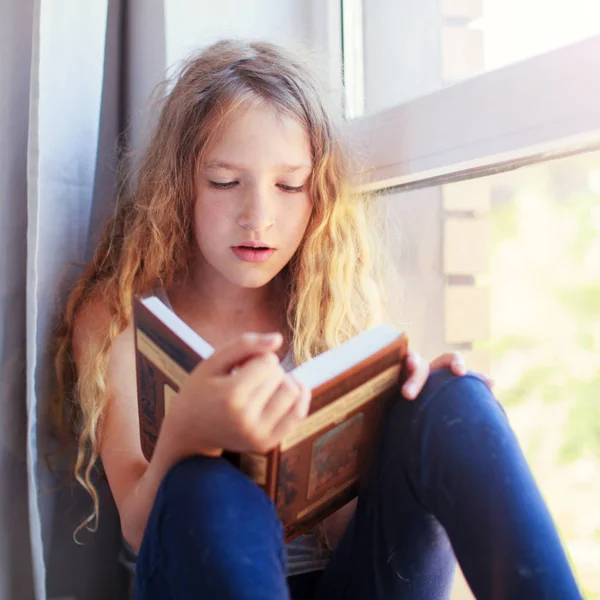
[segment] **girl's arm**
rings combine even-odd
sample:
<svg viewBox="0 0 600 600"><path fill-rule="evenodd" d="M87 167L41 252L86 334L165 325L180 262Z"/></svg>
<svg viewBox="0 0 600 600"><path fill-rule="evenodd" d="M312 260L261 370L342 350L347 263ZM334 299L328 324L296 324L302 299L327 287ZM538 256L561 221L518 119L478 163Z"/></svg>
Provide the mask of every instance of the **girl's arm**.
<svg viewBox="0 0 600 600"><path fill-rule="evenodd" d="M140 440L133 327L131 323L114 341L110 351L107 372L107 405L99 434L101 460L119 513L123 536L135 550L139 549L147 521L160 483L171 467L187 456L198 454L220 455L222 446L234 450L251 450L264 451L276 445L306 415L310 401L310 391L284 373L274 352L282 342L281 336L269 339L256 334L244 334L217 351L190 374L163 422L152 459L149 463L143 456ZM78 372L82 369L84 356L106 332L110 321L109 313L101 302L91 302L80 310L74 325L73 354ZM232 368L243 363L234 376L230 374Z"/></svg>
<svg viewBox="0 0 600 600"><path fill-rule="evenodd" d="M144 528L160 483L168 469L176 463L182 450L175 443L177 437L172 435L165 419L164 435L160 434L151 466L141 451L137 397L135 355L133 329L131 325L114 340L110 351L107 372L108 397L107 405L98 438L101 442L100 453L107 479L120 516L122 532L128 543L137 551L141 542ZM73 335L73 354L78 373L82 371L84 354L95 346L107 330L110 323L110 314L100 302L90 302L80 310L75 321Z"/></svg>

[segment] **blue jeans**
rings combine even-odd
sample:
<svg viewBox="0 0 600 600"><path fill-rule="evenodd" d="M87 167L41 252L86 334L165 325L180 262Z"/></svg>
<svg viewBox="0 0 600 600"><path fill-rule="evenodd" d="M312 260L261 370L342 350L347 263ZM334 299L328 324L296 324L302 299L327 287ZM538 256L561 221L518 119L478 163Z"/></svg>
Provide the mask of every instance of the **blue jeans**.
<svg viewBox="0 0 600 600"><path fill-rule="evenodd" d="M341 600L430 600L449 597L457 560L476 598L499 600L575 599L581 597L552 520L503 411L483 381L475 375L453 376L447 369L433 372L417 400L409 403L400 396L391 400L368 477L361 488L357 510L321 577L295 577L309 583L302 588L293 580L294 599ZM231 600L290 598L282 530L271 500L253 483L222 458L194 457L177 464L166 476L158 492L138 557L135 590L136 600L214 599Z"/></svg>

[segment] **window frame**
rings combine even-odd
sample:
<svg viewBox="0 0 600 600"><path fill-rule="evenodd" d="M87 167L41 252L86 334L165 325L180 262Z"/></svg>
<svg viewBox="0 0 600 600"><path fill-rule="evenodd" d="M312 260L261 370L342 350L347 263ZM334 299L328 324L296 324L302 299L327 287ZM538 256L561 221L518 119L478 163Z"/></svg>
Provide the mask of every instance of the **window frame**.
<svg viewBox="0 0 600 600"><path fill-rule="evenodd" d="M324 83L330 96L332 104L342 111L345 96L344 89L343 74L344 70L343 61L342 10L342 0L310 0L311 28L312 34L311 39L320 56L324 59L324 66L322 74L324 78Z"/></svg>
<svg viewBox="0 0 600 600"><path fill-rule="evenodd" d="M433 186L497 173L529 164L600 148L600 79L592 75L600 72L600 34L565 47L461 81L445 88L372 115L347 120L349 139L365 170L364 190L372 191L387 189L410 189Z"/></svg>

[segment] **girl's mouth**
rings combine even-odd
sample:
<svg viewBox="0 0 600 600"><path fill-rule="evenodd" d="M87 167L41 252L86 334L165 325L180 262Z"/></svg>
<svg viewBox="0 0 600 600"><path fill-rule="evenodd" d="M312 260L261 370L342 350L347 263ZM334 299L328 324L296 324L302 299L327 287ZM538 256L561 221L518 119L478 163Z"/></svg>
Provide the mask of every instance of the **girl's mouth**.
<svg viewBox="0 0 600 600"><path fill-rule="evenodd" d="M264 262L271 257L275 250L274 248L237 246L232 248L232 250L237 258L246 262Z"/></svg>

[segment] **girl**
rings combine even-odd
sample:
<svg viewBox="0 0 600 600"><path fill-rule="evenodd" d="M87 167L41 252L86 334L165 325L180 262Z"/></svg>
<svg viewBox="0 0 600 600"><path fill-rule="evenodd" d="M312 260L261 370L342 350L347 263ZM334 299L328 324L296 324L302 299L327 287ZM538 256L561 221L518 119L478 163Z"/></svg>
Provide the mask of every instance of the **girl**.
<svg viewBox="0 0 600 600"><path fill-rule="evenodd" d="M136 599L203 599L288 598L369 599L428 599L448 597L456 556L476 597L501 599L576 598L580 596L552 522L504 414L482 377L467 373L457 354L443 355L429 365L412 351L407 361L409 376L390 404L369 477L355 501L328 519L314 532L283 547L281 526L272 504L260 489L221 457L222 449L263 451L274 446L306 416L311 394L287 371L385 318L377 238L367 199L349 193L349 163L337 128L309 71L298 58L271 44L221 41L188 62L165 102L129 195L121 197L92 260L70 294L57 340L58 414L67 414L79 444L74 475L93 497L94 512L85 525L98 518L98 498L90 476L100 459L120 515L122 532L134 565ZM152 460L148 464L140 449L131 312L133 294L156 294L217 350L191 373L164 421Z"/></svg>

